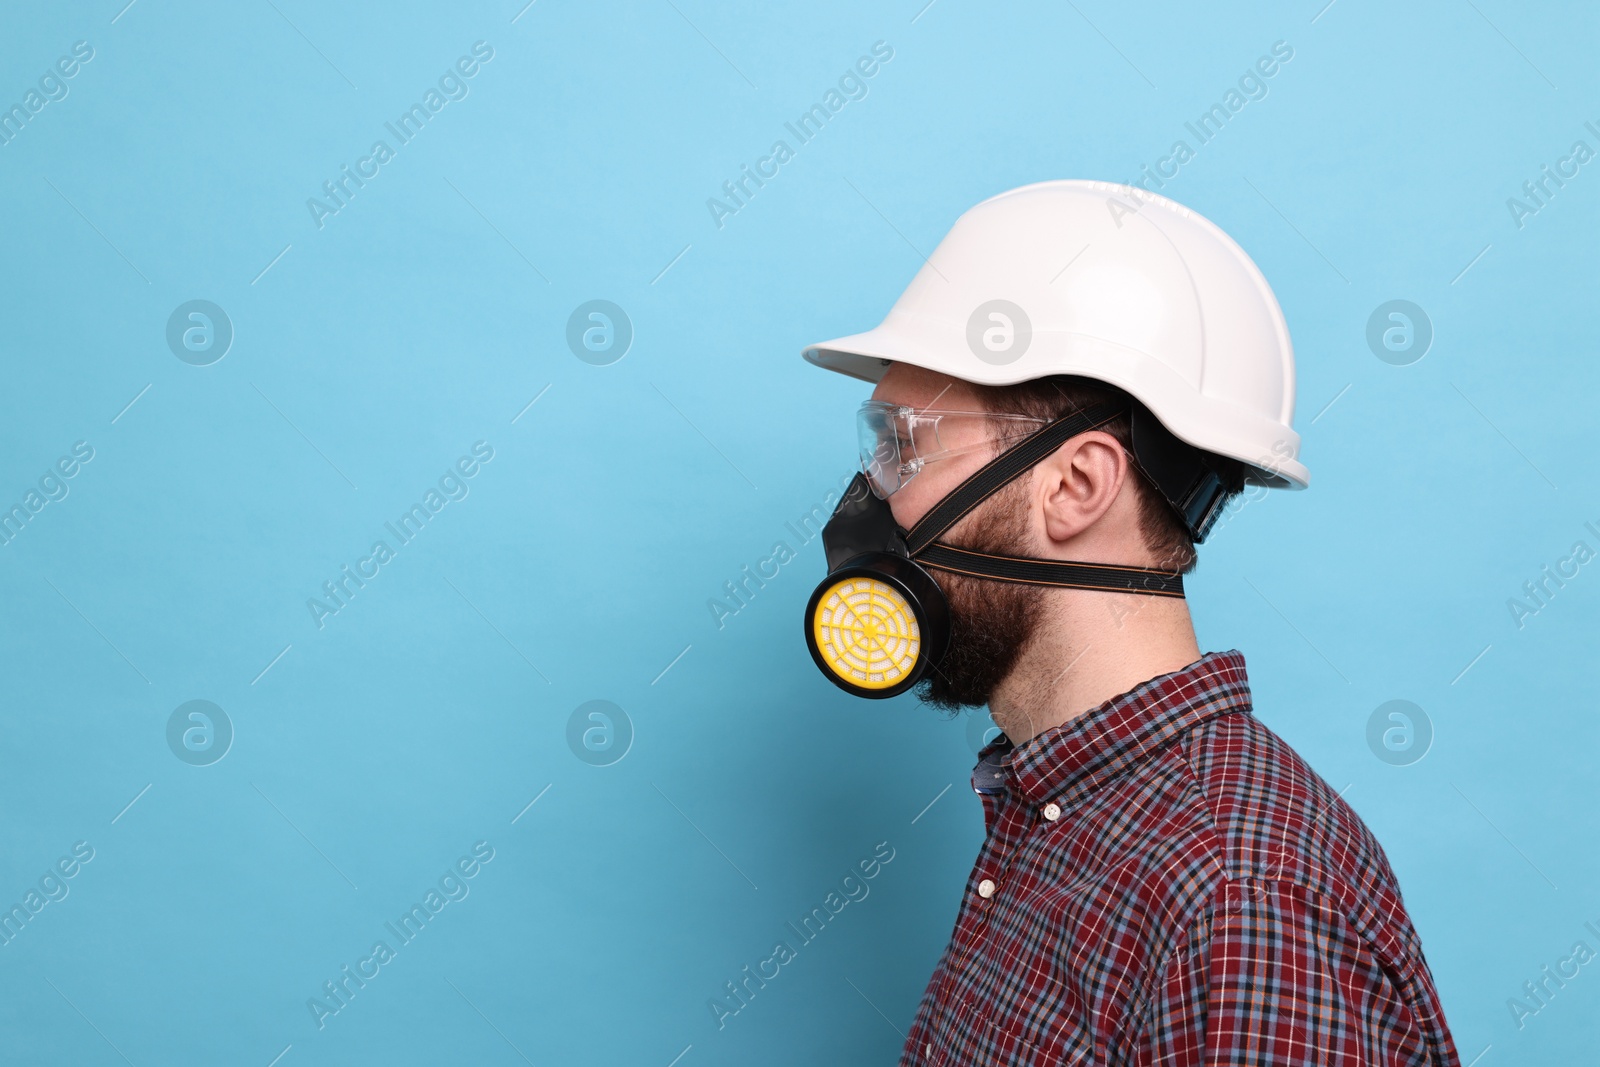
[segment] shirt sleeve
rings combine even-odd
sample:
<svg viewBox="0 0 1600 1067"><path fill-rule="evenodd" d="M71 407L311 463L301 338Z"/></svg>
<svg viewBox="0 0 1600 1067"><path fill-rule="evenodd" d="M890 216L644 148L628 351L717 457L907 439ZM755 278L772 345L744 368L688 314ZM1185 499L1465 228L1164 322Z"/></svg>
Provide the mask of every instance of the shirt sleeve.
<svg viewBox="0 0 1600 1067"><path fill-rule="evenodd" d="M1136 1062L1154 1067L1274 1067L1285 1065L1405 1067L1455 1063L1452 1054L1436 1059L1402 991L1403 981L1380 961L1370 945L1325 896L1291 883L1264 879L1225 881L1210 898L1156 980Z"/></svg>

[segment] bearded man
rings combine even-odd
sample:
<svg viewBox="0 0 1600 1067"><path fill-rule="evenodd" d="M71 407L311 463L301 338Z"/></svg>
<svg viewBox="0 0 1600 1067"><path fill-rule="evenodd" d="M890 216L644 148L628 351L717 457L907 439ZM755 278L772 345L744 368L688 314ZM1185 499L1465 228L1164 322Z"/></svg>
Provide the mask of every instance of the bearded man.
<svg viewBox="0 0 1600 1067"><path fill-rule="evenodd" d="M806 640L819 669L844 690L870 698L917 690L926 702L949 709L987 706L1003 733L982 750L971 781L983 804L988 832L967 885L951 940L927 987L900 1062L909 1065L1459 1065L1433 981L1386 855L1360 818L1286 743L1255 718L1242 654L1199 650L1182 583L1228 500L1248 485L1293 489L1309 484L1292 423L1295 363L1282 311L1255 263L1214 224L1166 198L1108 183L1052 180L998 195L963 214L878 328L806 348L810 362L876 384L858 416L862 469L823 532L829 572L806 607Z"/></svg>

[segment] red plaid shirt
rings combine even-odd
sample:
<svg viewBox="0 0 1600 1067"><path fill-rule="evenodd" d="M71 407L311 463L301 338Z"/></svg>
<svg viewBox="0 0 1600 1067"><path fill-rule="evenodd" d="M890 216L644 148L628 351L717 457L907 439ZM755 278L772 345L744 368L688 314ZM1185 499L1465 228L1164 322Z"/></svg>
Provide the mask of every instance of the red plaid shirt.
<svg viewBox="0 0 1600 1067"><path fill-rule="evenodd" d="M983 799L988 834L968 882L951 941L927 988L901 1060L902 1065L1086 1064L1169 1065L1420 1065L1457 1067L1459 1061L1419 942L1382 849L1361 820L1284 742L1253 717L1243 656L1232 651L1208 655L1182 671L1156 678L1014 749L1003 736L983 750L972 783Z"/></svg>

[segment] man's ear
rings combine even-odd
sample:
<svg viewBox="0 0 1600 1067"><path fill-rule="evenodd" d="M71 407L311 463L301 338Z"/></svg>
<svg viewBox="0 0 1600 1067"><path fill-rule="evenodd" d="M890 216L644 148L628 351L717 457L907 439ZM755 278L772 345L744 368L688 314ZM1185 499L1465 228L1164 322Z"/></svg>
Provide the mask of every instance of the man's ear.
<svg viewBox="0 0 1600 1067"><path fill-rule="evenodd" d="M1046 535L1051 542L1066 541L1088 529L1108 511L1116 500L1128 475L1128 458L1116 438L1102 431L1089 431L1072 437L1036 468Z"/></svg>

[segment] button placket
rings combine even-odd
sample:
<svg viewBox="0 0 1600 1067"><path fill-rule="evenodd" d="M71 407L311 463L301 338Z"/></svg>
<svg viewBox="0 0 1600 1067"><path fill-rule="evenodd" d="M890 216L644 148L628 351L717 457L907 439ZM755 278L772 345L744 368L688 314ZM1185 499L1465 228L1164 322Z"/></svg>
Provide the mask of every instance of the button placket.
<svg viewBox="0 0 1600 1067"><path fill-rule="evenodd" d="M998 762L996 753L974 770L973 787L992 819L986 819L986 839L973 871L981 877L977 888L977 900L970 896L963 899L940 996L941 1001L957 988L966 969L978 956L987 937L991 907L983 906L994 897L1013 859L1026 840L1032 823L1029 802L1004 784L1006 777L999 766L988 766L989 774L984 774L985 764ZM983 885L990 887L985 894Z"/></svg>
<svg viewBox="0 0 1600 1067"><path fill-rule="evenodd" d="M1002 847L993 858L984 880L989 881L997 888L1004 879L1017 855L1026 844L1031 826L1028 815L1029 810L1025 803L1019 800L1008 813L1007 825L1002 826Z"/></svg>
<svg viewBox="0 0 1600 1067"><path fill-rule="evenodd" d="M1002 876L1024 833L1027 822L1026 808L1003 790L996 798L1000 803L1000 815L997 826L980 852L974 872L983 872L997 867ZM946 980L953 985L956 979L972 961L986 936L989 909L982 906L983 896L979 889L980 900L964 897L959 916ZM988 882L993 886L997 885L986 873L979 883Z"/></svg>
<svg viewBox="0 0 1600 1067"><path fill-rule="evenodd" d="M1005 848L997 850L995 855L981 858L993 861L992 866L980 860L980 869L990 868L992 873L985 874L976 887L977 896L983 901L990 901L997 895L1001 882L1023 842L1027 826L1026 809L1017 804L1009 814L1015 825L1015 839L1005 841ZM988 919L988 909L975 908L976 916L975 922L981 924Z"/></svg>

